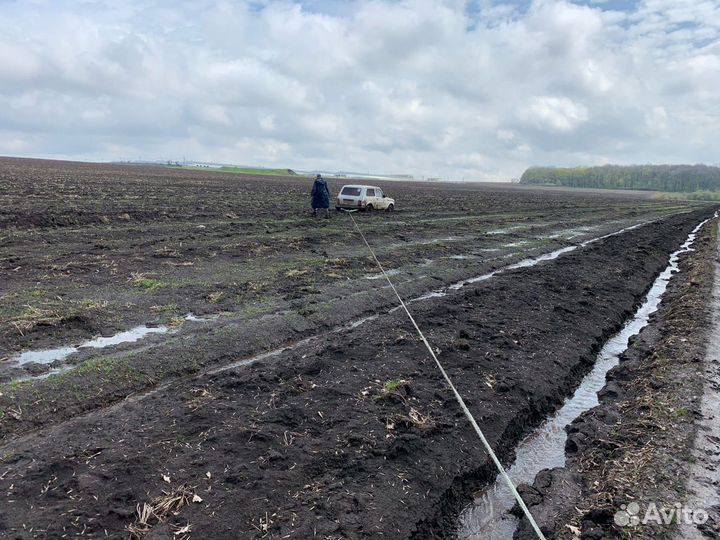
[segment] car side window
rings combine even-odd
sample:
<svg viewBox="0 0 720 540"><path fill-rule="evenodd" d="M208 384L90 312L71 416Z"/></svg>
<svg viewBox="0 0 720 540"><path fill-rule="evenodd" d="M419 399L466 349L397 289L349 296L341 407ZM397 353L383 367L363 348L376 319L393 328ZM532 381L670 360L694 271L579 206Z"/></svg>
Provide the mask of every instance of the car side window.
<svg viewBox="0 0 720 540"><path fill-rule="evenodd" d="M375 197L375 190L373 189L368 188L367 191L366 196L369 197Z"/></svg>
<svg viewBox="0 0 720 540"><path fill-rule="evenodd" d="M378 188L376 192L376 196L381 198L384 197L383 191L382 190Z"/></svg>

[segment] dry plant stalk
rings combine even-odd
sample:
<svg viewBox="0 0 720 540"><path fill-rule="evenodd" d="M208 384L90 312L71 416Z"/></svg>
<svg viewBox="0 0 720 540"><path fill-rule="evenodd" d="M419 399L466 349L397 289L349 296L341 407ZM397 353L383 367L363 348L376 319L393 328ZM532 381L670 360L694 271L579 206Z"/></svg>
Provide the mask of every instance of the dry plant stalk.
<svg viewBox="0 0 720 540"><path fill-rule="evenodd" d="M132 539L139 540L143 538L156 525L165 521L169 514L178 512L181 508L189 504L193 500L194 494L190 487L183 485L170 492L156 498L149 503L138 504L136 509L137 517L136 521L127 527ZM191 527L188 523L187 527Z"/></svg>

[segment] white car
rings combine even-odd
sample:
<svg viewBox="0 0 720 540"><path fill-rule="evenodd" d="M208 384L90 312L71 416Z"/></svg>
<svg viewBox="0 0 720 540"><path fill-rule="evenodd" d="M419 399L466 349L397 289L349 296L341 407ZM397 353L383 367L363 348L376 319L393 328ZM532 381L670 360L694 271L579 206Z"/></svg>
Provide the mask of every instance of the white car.
<svg viewBox="0 0 720 540"><path fill-rule="evenodd" d="M395 200L385 195L381 188L376 186L358 185L344 185L337 197L336 204L336 210L347 209L353 209L370 212L374 210L384 210L390 212L394 210L395 206Z"/></svg>

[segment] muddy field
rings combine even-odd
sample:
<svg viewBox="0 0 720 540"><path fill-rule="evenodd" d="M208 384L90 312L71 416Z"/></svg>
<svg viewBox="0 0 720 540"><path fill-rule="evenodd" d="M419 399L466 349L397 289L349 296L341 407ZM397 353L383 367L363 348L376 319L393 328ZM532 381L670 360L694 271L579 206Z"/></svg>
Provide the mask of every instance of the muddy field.
<svg viewBox="0 0 720 540"><path fill-rule="evenodd" d="M308 207L309 179L256 177L152 167L113 166L2 159L0 163L0 398L0 535L9 538L310 538L422 538L452 535L457 514L472 492L493 479L490 464L406 320L401 315L346 215L333 214L329 220L311 218ZM380 185L397 201L397 212L357 216L359 224L387 268L416 315L504 462L511 460L515 443L572 392L604 340L622 324L687 233L714 209L629 193L594 193L492 186L387 182ZM113 346L78 346L140 326L155 333ZM29 356L18 355L67 347L79 349ZM536 264L530 260L548 254L550 260Z"/></svg>

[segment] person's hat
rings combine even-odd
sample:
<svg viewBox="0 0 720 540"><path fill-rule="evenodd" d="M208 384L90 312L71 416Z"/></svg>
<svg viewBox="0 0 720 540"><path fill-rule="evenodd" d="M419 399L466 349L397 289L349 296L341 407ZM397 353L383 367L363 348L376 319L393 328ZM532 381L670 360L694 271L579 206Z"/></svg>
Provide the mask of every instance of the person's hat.
<svg viewBox="0 0 720 540"><path fill-rule="evenodd" d="M321 174L317 174L316 177L317 178L321 178Z"/></svg>

